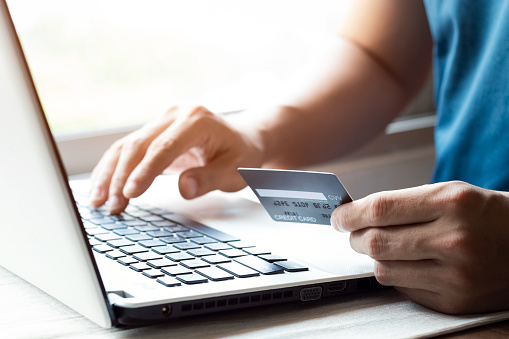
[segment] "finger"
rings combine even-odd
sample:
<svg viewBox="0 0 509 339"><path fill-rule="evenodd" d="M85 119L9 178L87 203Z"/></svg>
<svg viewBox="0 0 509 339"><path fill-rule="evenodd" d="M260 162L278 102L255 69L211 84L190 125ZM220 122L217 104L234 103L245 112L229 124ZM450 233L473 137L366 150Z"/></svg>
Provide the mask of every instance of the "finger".
<svg viewBox="0 0 509 339"><path fill-rule="evenodd" d="M169 126L174 122L174 109L167 112L159 118L145 125L140 129L136 131L126 138L123 143L121 152L110 184L109 193L109 208L111 214L117 214L121 212L127 207L129 200L123 194L123 190L127 180L134 169L140 162L143 158L150 143L158 136Z"/></svg>
<svg viewBox="0 0 509 339"><path fill-rule="evenodd" d="M141 143L139 144L132 142L127 142L123 147L115 170L110 184L109 193L109 209L111 214L117 214L123 211L127 207L129 200L124 196L122 192L127 179L132 171L141 160L145 152L146 146Z"/></svg>
<svg viewBox="0 0 509 339"><path fill-rule="evenodd" d="M91 186L90 195L90 205L96 208L101 206L108 200L108 191L111 181L114 172L120 155L120 148L118 144L112 146L104 155L94 170Z"/></svg>
<svg viewBox="0 0 509 339"><path fill-rule="evenodd" d="M156 177L172 164L174 160L191 149L196 146L201 142L201 138L209 133L208 129L198 120L188 121L188 117L184 116L180 119L178 119L155 139L153 141L146 152L145 156L131 174L123 191L124 196L131 198L137 197L148 189Z"/></svg>
<svg viewBox="0 0 509 339"><path fill-rule="evenodd" d="M227 156L223 156L215 159L205 166L193 168L189 169L182 173L179 179L179 189L182 196L186 199L192 199L217 189L228 192L231 192L239 190L246 186L245 181L242 179L237 170L237 166L233 166L233 160Z"/></svg>
<svg viewBox="0 0 509 339"><path fill-rule="evenodd" d="M115 206L126 204L117 193L119 189L116 187L110 188L113 177L116 171L122 150L126 151L124 145L125 141L120 140L113 144L101 159L96 167L93 171L91 178L90 200L91 206L98 207L104 204L108 199L111 191L118 196L109 203ZM134 139L144 136L149 142L159 134L170 124L174 121L175 111L178 109L175 107L170 109L158 118L144 125L141 129L131 134L131 138Z"/></svg>
<svg viewBox="0 0 509 339"><path fill-rule="evenodd" d="M442 265L436 260L418 260L416 261L375 261L374 269L375 277L380 284L388 286L393 286L410 288L415 289L425 289L429 290L431 288L436 291L442 288L440 284L444 279L444 270Z"/></svg>
<svg viewBox="0 0 509 339"><path fill-rule="evenodd" d="M434 197L436 190L430 185L427 185L418 187L393 191L375 193L369 196L350 203L339 206L332 214L331 222L334 228L345 231L353 231L368 227L379 226L387 226L411 224L428 222L436 220L440 215L440 209Z"/></svg>
<svg viewBox="0 0 509 339"><path fill-rule="evenodd" d="M436 233L432 223L386 227L371 227L352 232L350 235L350 242L351 246L356 252L367 255L376 260L412 260L439 259L435 244Z"/></svg>

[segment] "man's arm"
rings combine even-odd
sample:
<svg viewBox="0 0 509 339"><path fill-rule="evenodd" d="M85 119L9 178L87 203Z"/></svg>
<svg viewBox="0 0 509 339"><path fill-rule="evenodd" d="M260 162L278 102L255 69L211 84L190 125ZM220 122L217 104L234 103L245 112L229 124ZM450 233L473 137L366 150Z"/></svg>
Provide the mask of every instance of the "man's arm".
<svg viewBox="0 0 509 339"><path fill-rule="evenodd" d="M265 159L268 166L294 168L336 158L360 146L382 131L418 91L422 86L430 69L432 42L422 1L388 0L379 1L359 0L350 2L346 21L340 25L338 42L332 47L322 65L301 81L302 87L277 113L260 125L264 141Z"/></svg>
<svg viewBox="0 0 509 339"><path fill-rule="evenodd" d="M143 193L167 166L185 163L180 176L179 187L184 198L193 198L215 189L230 191L241 189L245 184L236 171L238 167L270 166L275 167L298 167L327 160L341 155L364 143L383 129L417 91L423 82L430 66L432 44L422 1L393 0L363 1L356 0L351 2L349 17L340 30L339 41L319 68L305 79L301 90L290 99L272 110L272 114L249 122L242 127L232 125L201 107L193 109L172 109L160 118L114 144L103 157L93 173L91 203L96 207L109 200L111 213L118 213L126 207L128 200Z"/></svg>

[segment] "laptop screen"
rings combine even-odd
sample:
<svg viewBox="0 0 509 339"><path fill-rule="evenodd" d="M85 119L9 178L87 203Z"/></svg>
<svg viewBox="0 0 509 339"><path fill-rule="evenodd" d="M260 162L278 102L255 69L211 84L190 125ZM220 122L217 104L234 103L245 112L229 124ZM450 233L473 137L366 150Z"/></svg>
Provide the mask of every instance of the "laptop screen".
<svg viewBox="0 0 509 339"><path fill-rule="evenodd" d="M2 221L0 228L0 264L6 268L102 326L111 326L111 313L106 301L106 294L98 276L98 271L86 241L86 237L82 229L67 181L65 173L45 118L5 1L1 0L0 5L0 44L1 48L0 69L0 150L1 157L0 176L2 182L0 193L0 214Z"/></svg>

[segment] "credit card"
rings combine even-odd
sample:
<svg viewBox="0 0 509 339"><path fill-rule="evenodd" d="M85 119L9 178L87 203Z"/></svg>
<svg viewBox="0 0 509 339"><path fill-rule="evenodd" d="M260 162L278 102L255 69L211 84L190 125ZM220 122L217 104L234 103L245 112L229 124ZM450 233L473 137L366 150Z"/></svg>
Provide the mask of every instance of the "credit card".
<svg viewBox="0 0 509 339"><path fill-rule="evenodd" d="M351 197L337 177L331 173L285 170L281 170L250 168L239 168L238 171L255 194L272 219L279 222L294 222L329 225L332 212L340 205L352 201Z"/></svg>

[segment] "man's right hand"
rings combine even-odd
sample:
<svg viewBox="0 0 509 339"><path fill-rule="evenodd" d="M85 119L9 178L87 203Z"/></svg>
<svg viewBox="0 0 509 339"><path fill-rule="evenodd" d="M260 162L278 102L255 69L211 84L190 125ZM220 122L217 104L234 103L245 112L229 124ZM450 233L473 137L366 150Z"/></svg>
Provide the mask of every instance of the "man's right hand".
<svg viewBox="0 0 509 339"><path fill-rule="evenodd" d="M222 117L212 113L204 107L185 109L175 107L170 109L162 116L114 143L102 157L92 174L90 201L92 206L99 207L108 201L111 214L121 213L126 207L130 198L137 197L147 190L157 176L169 168L180 171L179 189L182 196L187 199L191 199L216 189L229 192L240 190L246 184L237 172L237 167L258 167L262 165L263 154L260 143L249 137L226 122Z"/></svg>

